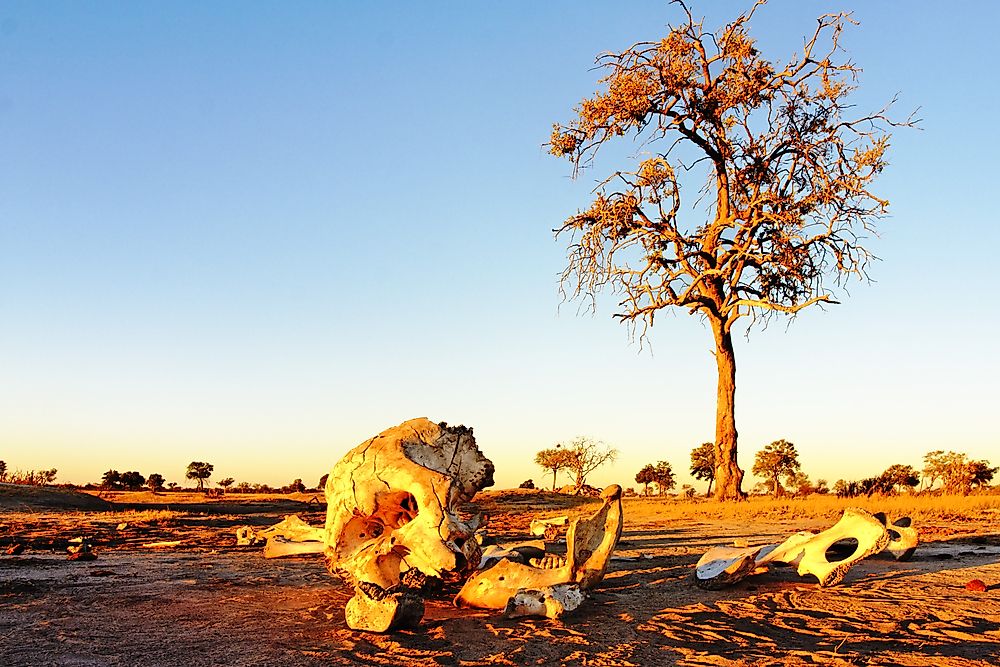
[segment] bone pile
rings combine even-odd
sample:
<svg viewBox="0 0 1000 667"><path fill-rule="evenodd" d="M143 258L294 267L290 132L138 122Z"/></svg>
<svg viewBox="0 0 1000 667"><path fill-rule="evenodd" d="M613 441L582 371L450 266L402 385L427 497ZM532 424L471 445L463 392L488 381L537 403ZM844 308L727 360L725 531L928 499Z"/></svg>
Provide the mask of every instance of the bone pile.
<svg viewBox="0 0 1000 667"><path fill-rule="evenodd" d="M856 562L887 549L897 560L908 560L918 544L918 535L907 516L888 525L884 513L872 514L860 508L847 508L839 521L832 527L820 533L798 532L781 543L749 547L712 547L696 564L695 579L698 586L710 590L720 589L734 584L753 574L766 573L772 563L796 564L799 576L813 575L822 587L838 584ZM856 544L845 557L831 560L831 552L837 543Z"/></svg>

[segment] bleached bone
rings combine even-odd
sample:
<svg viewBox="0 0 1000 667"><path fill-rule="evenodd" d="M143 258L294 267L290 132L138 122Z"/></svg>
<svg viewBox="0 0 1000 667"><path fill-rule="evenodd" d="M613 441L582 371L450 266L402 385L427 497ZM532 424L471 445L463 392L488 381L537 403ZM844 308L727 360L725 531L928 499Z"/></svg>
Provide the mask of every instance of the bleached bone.
<svg viewBox="0 0 1000 667"><path fill-rule="evenodd" d="M531 535L538 537L544 536L547 532L552 533L553 529L567 525L569 520L567 515L545 519L533 519L530 524L529 530Z"/></svg>
<svg viewBox="0 0 1000 667"><path fill-rule="evenodd" d="M714 547L704 554L696 566L696 584L707 589L718 589L732 584L754 573L766 571L769 564L775 562L797 564L798 575L811 574L818 579L820 586L830 586L840 582L852 566L858 561L885 548L890 538L885 528L877 518L863 509L847 508L838 523L822 533L799 532L779 544L744 548ZM846 539L857 540L857 547L846 559L830 562L826 555L828 549L837 542Z"/></svg>
<svg viewBox="0 0 1000 667"><path fill-rule="evenodd" d="M300 542L313 541L323 541L325 533L323 528L310 525L297 515L287 515L282 521L269 527L256 532L256 537L268 539L275 537L280 537L288 541Z"/></svg>
<svg viewBox="0 0 1000 667"><path fill-rule="evenodd" d="M503 612L504 616L510 618L529 616L544 616L554 619L560 618L564 613L572 611L579 607L585 598L585 594L580 590L580 586L575 583L566 583L551 586L536 590L532 589L523 589L516 592L507 602Z"/></svg>
<svg viewBox="0 0 1000 667"><path fill-rule="evenodd" d="M451 427L419 417L389 429L355 447L336 464L328 477L326 486L327 512L325 535L327 563L331 571L342 573L355 582L370 582L387 589L399 583L402 572L415 568L427 576L440 577L457 573L478 564L481 549L473 536L480 523L478 518L465 523L457 516L457 506L469 500L479 491L493 484L494 466L477 447L472 430L463 426Z"/></svg>
<svg viewBox="0 0 1000 667"><path fill-rule="evenodd" d="M885 514L879 511L874 516L882 522L888 532L890 540L885 550L889 552L898 561L909 561L919 544L918 531L914 528L910 517L902 517L889 524Z"/></svg>
<svg viewBox="0 0 1000 667"><path fill-rule="evenodd" d="M390 591L370 582L359 582L356 587L355 594L345 605L345 616L347 624L351 629L381 633L403 628L417 628L424 614L424 603L422 598L407 588Z"/></svg>
<svg viewBox="0 0 1000 667"><path fill-rule="evenodd" d="M263 551L263 555L265 559L269 559L312 554L324 553L326 546L324 542L318 541L291 541L279 535L268 538Z"/></svg>
<svg viewBox="0 0 1000 667"><path fill-rule="evenodd" d="M455 598L455 606L504 609L511 598L521 590L539 590L561 584L576 583L582 591L592 588L603 578L612 553L621 535L622 519L621 486L613 485L604 490L604 504L592 517L571 521L567 533L567 554L564 566L552 568L541 568L504 558L487 569L481 570L470 577Z"/></svg>
<svg viewBox="0 0 1000 667"><path fill-rule="evenodd" d="M266 541L264 538L259 537L254 529L249 526L238 526L235 531L237 546L255 546L260 543Z"/></svg>
<svg viewBox="0 0 1000 667"><path fill-rule="evenodd" d="M507 558L521 562L526 562L532 558L545 555L545 543L540 540L504 545L491 545L483 549L480 560L479 569L487 569L492 562Z"/></svg>

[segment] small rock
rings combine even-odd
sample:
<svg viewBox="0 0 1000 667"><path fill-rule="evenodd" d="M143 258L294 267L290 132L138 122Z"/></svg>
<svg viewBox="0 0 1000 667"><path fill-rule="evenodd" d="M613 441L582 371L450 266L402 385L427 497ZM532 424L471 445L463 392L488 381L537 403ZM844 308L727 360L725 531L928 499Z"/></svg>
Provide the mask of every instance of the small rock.
<svg viewBox="0 0 1000 667"><path fill-rule="evenodd" d="M977 592L985 592L987 588L986 584L982 580L978 579L973 579L968 582L965 586L966 590Z"/></svg>
<svg viewBox="0 0 1000 667"><path fill-rule="evenodd" d="M745 548L749 547L749 543L747 539L743 538L736 538L733 542L733 546L736 548Z"/></svg>
<svg viewBox="0 0 1000 667"><path fill-rule="evenodd" d="M128 523L124 522L117 525L116 530L120 532L125 530L128 526Z"/></svg>
<svg viewBox="0 0 1000 667"><path fill-rule="evenodd" d="M92 551L79 551L74 553L70 553L67 560L74 561L92 561L97 559L97 555Z"/></svg>

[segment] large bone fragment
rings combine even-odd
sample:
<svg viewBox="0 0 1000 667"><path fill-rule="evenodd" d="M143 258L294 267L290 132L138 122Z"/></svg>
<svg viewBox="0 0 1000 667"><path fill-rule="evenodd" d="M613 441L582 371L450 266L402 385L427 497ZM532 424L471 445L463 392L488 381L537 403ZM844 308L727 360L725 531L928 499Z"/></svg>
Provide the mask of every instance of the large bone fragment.
<svg viewBox="0 0 1000 667"><path fill-rule="evenodd" d="M562 584L576 583L583 591L594 587L603 578L613 551L620 538L622 527L621 487L613 484L603 492L604 504L593 516L572 521L567 532L567 553L564 563L560 566L551 559L534 560L541 567L505 558L488 568L475 573L467 581L455 599L456 606L501 609L505 609L511 599L521 590L542 590Z"/></svg>
<svg viewBox="0 0 1000 667"><path fill-rule="evenodd" d="M265 540L264 557L268 559L316 553L322 553L325 548L323 528L311 526L297 515L288 515L280 522L258 531L248 526L241 526L236 529L237 546L253 546Z"/></svg>
<svg viewBox="0 0 1000 667"><path fill-rule="evenodd" d="M564 613L572 611L579 607L585 598L585 594L581 591L579 585L575 583L566 583L546 587L539 590L523 589L517 592L509 599L504 608L503 615L508 618L528 616L543 616L553 619L559 619Z"/></svg>
<svg viewBox="0 0 1000 667"><path fill-rule="evenodd" d="M457 515L457 506L471 499L479 491L493 484L494 465L478 450L472 429L418 418L386 430L352 449L333 467L326 484L327 513L325 535L327 563L331 570L345 575L353 582L370 582L388 590L400 582L401 575L413 568L430 577L452 577L479 564L480 548L474 536L481 519L464 522Z"/></svg>
<svg viewBox="0 0 1000 667"><path fill-rule="evenodd" d="M898 561L909 561L916 549L919 543L918 531L914 528L910 517L902 517L889 524L885 514L880 512L874 515L885 526L890 538L888 545L885 549Z"/></svg>
<svg viewBox="0 0 1000 667"><path fill-rule="evenodd" d="M326 547L325 543L320 541L294 541L288 540L280 536L273 536L267 540L263 552L264 559L270 559L294 556L323 553Z"/></svg>
<svg viewBox="0 0 1000 667"><path fill-rule="evenodd" d="M265 538L280 537L286 540L298 542L315 541L324 541L324 531L322 527L311 526L297 515L287 515L282 521L267 528L256 532L256 536Z"/></svg>
<svg viewBox="0 0 1000 667"><path fill-rule="evenodd" d="M765 571L770 563L778 562L798 565L798 574L802 576L809 574L815 576L822 587L838 584L854 564L864 558L880 551L888 545L890 538L884 526L875 516L860 508L847 508L838 523L829 529L817 534L802 532L795 534L782 543L748 548L714 547L704 554L697 564L695 574L696 582L701 588L716 589L730 585L754 573ZM857 544L852 553L842 560L830 561L826 553L834 543L853 539Z"/></svg>
<svg viewBox="0 0 1000 667"><path fill-rule="evenodd" d="M347 624L351 629L381 633L403 628L417 628L424 614L424 600L410 589L402 587L392 590L386 590L376 584L365 582L358 582L355 594L345 606L345 616Z"/></svg>

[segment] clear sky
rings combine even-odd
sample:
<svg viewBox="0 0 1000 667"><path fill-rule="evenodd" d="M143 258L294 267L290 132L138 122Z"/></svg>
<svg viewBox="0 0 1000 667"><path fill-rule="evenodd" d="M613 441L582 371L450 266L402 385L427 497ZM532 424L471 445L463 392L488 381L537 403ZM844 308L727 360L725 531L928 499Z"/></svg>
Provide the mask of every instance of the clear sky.
<svg viewBox="0 0 1000 667"><path fill-rule="evenodd" d="M573 106L596 89L595 54L662 36L679 15L665 2L521 2L113 3L2 1L0 18L0 456L11 469L59 468L59 481L94 482L109 468L159 473L177 482L192 459L213 462L218 477L283 485L299 476L312 485L352 445L416 415L473 426L482 450L495 461L499 488L546 476L531 463L535 451L581 434L604 440L622 451L618 463L593 475L592 483L629 483L642 464L664 459L686 474L691 447L714 437L714 366L708 329L684 313L659 318L645 350L633 344L604 301L594 317L560 304L556 283L566 252L550 231L587 201L596 173L573 182L568 164L545 154L552 123L570 120ZM898 92L900 116L919 106L922 131L898 130L878 191L892 201L892 217L882 224L872 285L855 284L843 305L813 311L737 341L740 462L748 470L757 448L782 437L797 444L805 473L830 480L870 476L897 462L917 465L929 449L951 449L1000 462L995 248L1000 240L995 203L998 99L994 46L1000 3L887 2L773 0L751 24L765 55L785 59L827 10L853 10L860 24L843 41L863 73L858 107L873 110ZM701 1L694 8L712 27L732 16L734 3Z"/></svg>

